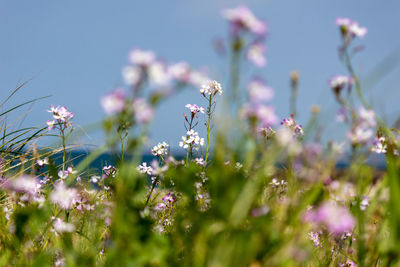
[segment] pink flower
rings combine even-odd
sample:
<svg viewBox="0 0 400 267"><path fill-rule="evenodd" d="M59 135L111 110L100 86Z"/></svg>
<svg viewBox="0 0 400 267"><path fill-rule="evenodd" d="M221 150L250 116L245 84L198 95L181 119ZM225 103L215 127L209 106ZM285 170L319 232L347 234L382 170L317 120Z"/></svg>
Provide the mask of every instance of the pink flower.
<svg viewBox="0 0 400 267"><path fill-rule="evenodd" d="M321 226L324 226L329 232L337 235L341 235L345 232L351 232L355 225L355 220L347 208L343 206L339 206L332 202L326 202L319 206L317 210L310 210L306 212L305 216L305 220Z"/></svg>
<svg viewBox="0 0 400 267"><path fill-rule="evenodd" d="M247 6L242 5L232 9L227 9L223 11L223 16L229 21L234 32L235 33L241 30L246 30L260 36L264 36L267 32L267 28L265 24L256 17L250 10Z"/></svg>
<svg viewBox="0 0 400 267"><path fill-rule="evenodd" d="M62 106L53 107L55 106L51 104L50 109L51 110L47 110L47 112L52 113L54 119L59 121L66 122L74 117L74 113L68 111L66 107Z"/></svg>
<svg viewBox="0 0 400 267"><path fill-rule="evenodd" d="M119 88L116 89L103 97L102 97L100 102L104 111L107 115L113 115L115 114L123 111L125 106L125 93L123 89Z"/></svg>
<svg viewBox="0 0 400 267"><path fill-rule="evenodd" d="M300 136L304 135L303 129L301 125L297 124L297 123L294 119L294 117L292 113L289 118L284 118L282 122L281 121L281 125L283 125L287 128L291 130L294 134L296 136Z"/></svg>

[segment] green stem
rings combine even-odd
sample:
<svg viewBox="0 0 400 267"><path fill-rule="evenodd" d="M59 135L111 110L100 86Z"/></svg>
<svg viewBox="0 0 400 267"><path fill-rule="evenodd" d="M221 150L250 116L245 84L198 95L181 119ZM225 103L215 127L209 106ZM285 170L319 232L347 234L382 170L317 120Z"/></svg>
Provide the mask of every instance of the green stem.
<svg viewBox="0 0 400 267"><path fill-rule="evenodd" d="M207 122L207 142L205 158L204 163L204 167L207 166L207 162L209 154L210 139L211 125L212 106L212 97L210 94L209 100L209 104L207 110L208 119Z"/></svg>
<svg viewBox="0 0 400 267"><path fill-rule="evenodd" d="M370 105L368 103L365 99L362 93L360 82L356 74L352 65L348 50L346 45L344 48L344 53L345 63L348 70L353 79L354 80L356 93L363 105L366 109L370 109Z"/></svg>
<svg viewBox="0 0 400 267"><path fill-rule="evenodd" d="M62 138L63 153L62 168L63 172L65 170L65 166L66 154L66 148L65 137L64 130L60 124L60 126Z"/></svg>

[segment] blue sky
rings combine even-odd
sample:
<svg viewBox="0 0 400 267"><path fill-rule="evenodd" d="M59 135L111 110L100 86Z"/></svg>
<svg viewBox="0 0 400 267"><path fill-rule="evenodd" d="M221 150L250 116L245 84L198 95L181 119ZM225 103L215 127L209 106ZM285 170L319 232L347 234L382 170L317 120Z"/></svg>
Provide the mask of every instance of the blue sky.
<svg viewBox="0 0 400 267"><path fill-rule="evenodd" d="M16 95L10 105L41 96L52 94L51 98L35 104L30 111L24 125L41 125L50 117L45 111L51 103L64 105L75 113L74 123L85 128L88 124L99 121L104 117L99 102L100 97L115 87L123 85L121 69L126 65L129 51L136 47L155 51L161 57L171 62L186 61L194 67L208 67L213 78L220 79L223 86L227 65L214 52L211 45L213 38L227 36L228 25L221 16L221 9L247 3L257 16L267 21L270 33L267 41L268 61L266 68L254 71L265 79L275 91L274 104L279 117L287 116L289 111L289 73L293 70L300 71L299 121L304 124L309 116L310 105L321 104L323 117L328 123L327 132L333 132L337 127L333 116L337 108L326 80L334 74L345 73L345 69L338 59L339 32L333 23L338 16L351 18L359 21L361 25L368 28L368 34L359 44L365 45L366 49L356 56L355 68L365 82L369 73L381 60L400 47L400 1L390 0L380 1L352 0L323 1L319 0L297 1L270 1L266 0L242 1L227 0L177 1L116 1L88 0L82 1L0 0L0 91L2 100L19 82L36 77ZM182 117L185 104L202 102L197 93L191 90L169 100L160 107L152 127L151 140L155 142L166 140L175 148L184 132ZM372 100L379 114L393 121L399 114L399 68L395 68L366 93L368 99ZM98 143L102 135L89 132L92 139L86 142Z"/></svg>

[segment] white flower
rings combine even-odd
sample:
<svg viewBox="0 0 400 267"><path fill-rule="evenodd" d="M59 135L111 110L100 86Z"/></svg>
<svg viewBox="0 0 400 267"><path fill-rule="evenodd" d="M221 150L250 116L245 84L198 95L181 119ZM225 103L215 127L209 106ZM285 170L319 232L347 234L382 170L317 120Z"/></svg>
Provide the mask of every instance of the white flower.
<svg viewBox="0 0 400 267"><path fill-rule="evenodd" d="M37 162L38 166L42 166L47 165L49 164L49 160L47 157L43 159L38 159Z"/></svg>
<svg viewBox="0 0 400 267"><path fill-rule="evenodd" d="M141 78L142 72L141 68L137 66L127 66L123 68L122 73L125 83L130 86L135 85L139 82Z"/></svg>
<svg viewBox="0 0 400 267"><path fill-rule="evenodd" d="M385 154L387 151L387 145L385 143L385 137L382 136L378 138L375 138L375 140L371 149L371 151L376 153L379 154Z"/></svg>
<svg viewBox="0 0 400 267"><path fill-rule="evenodd" d="M203 158L196 158L194 159L196 164L203 166L205 165L205 162Z"/></svg>
<svg viewBox="0 0 400 267"><path fill-rule="evenodd" d="M92 177L88 180L91 182L96 184L97 183L98 183L101 178L100 176L90 176Z"/></svg>
<svg viewBox="0 0 400 267"><path fill-rule="evenodd" d="M61 207L62 208L67 210L72 208L73 204L75 203L79 196L77 190L73 188L67 188L63 183L59 182L55 186L54 190L51 192L50 197L51 202Z"/></svg>
<svg viewBox="0 0 400 267"><path fill-rule="evenodd" d="M137 169L139 172L144 174L145 173L149 175L152 175L153 171L153 168L151 166L147 166L147 163L145 162L143 162L141 166L140 164L137 168Z"/></svg>
<svg viewBox="0 0 400 267"><path fill-rule="evenodd" d="M192 129L188 131L187 132L186 136L182 136L182 141L180 141L179 146L185 148L183 149L188 149L191 144L193 149L197 150L199 149L199 145L202 146L204 146L204 138L200 138L198 134L198 132L196 132Z"/></svg>
<svg viewBox="0 0 400 267"><path fill-rule="evenodd" d="M55 218L53 217L54 220L53 225L54 230L58 233L64 233L69 232L69 233L74 231L75 230L75 226L73 224L64 222L63 220L59 218Z"/></svg>
<svg viewBox="0 0 400 267"><path fill-rule="evenodd" d="M199 112L204 114L205 110L203 107L200 107L195 104L191 105L193 104L187 104L185 107L189 109L191 113L195 114L199 113Z"/></svg>
<svg viewBox="0 0 400 267"><path fill-rule="evenodd" d="M205 94L212 95L216 95L217 93L220 95L222 95L222 88L220 84L217 81L213 80L215 81L210 81L206 84L201 86L200 93L202 93L204 96Z"/></svg>
<svg viewBox="0 0 400 267"><path fill-rule="evenodd" d="M133 49L129 56L131 63L143 66L147 66L153 62L155 62L154 61L156 57L153 51L145 51L138 49Z"/></svg>
<svg viewBox="0 0 400 267"><path fill-rule="evenodd" d="M156 156L168 155L168 149L169 145L165 142L162 142L155 146L151 149L151 153Z"/></svg>

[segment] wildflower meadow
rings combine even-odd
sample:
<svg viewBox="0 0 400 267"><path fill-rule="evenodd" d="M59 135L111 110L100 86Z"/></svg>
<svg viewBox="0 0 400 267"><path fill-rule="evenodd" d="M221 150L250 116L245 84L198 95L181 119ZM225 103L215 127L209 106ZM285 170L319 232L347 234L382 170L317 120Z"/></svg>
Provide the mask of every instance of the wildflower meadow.
<svg viewBox="0 0 400 267"><path fill-rule="evenodd" d="M216 48L216 53L226 53L227 79L219 79L213 73L194 68L186 61L171 63L146 48L133 48L128 55L129 63L121 68L125 86L115 88L96 100L104 112L101 128L105 136L103 144L99 144L78 160L73 157L73 152L84 148L74 145L77 113L60 103L41 107L48 117L42 124L11 130L5 121L7 115L14 114L34 102L40 106L42 96L2 110L0 114L0 266L317 266L400 266L400 187L399 124L390 125L364 94L363 83L353 62L355 57L362 57L368 29L362 23L346 17L339 17L330 24L337 29L337 55L344 68L326 78L325 90L329 91L337 112L331 121L319 119L323 104L311 107L308 121L301 121L297 106L301 73L293 70L289 78L291 97L288 101L290 109L286 117L278 117L274 105L274 90L266 81L267 77L252 74L253 69L268 68L267 51L269 26L245 5L221 10L221 20L225 20L227 32ZM196 91L196 97L187 100L181 108L182 116L173 119L181 122L185 129L172 143L162 139L154 141L149 138L150 126L160 105L185 90ZM326 123L342 125L344 130L342 140L322 140L319 130ZM43 137L58 144L50 149L39 145ZM109 161L93 168L101 155L109 155ZM2 95L1 108L13 95ZM23 85L14 91L24 91Z"/></svg>

